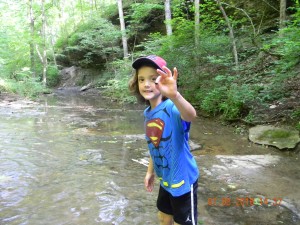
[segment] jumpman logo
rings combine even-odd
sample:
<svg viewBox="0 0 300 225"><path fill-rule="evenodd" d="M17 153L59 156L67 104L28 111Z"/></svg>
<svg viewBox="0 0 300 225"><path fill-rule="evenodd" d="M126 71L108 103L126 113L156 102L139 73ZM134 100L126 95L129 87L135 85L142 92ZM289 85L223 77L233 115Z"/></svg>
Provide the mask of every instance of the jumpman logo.
<svg viewBox="0 0 300 225"><path fill-rule="evenodd" d="M191 222L190 216L189 214L185 222Z"/></svg>

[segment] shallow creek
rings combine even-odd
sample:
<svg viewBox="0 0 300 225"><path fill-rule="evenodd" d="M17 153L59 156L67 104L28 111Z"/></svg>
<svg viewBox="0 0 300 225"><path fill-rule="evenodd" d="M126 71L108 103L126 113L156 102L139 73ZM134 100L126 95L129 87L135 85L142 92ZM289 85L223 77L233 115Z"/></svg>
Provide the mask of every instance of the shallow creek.
<svg viewBox="0 0 300 225"><path fill-rule="evenodd" d="M146 170L145 164L149 156L143 133L143 109L138 110L131 107L122 107L113 102L91 94L84 95L73 91L61 91L51 96L44 97L37 102L21 100L0 102L0 224L15 225L19 224L42 225L57 225L70 224L74 225L111 224L135 225L157 224L155 199L157 195L158 182L152 194L144 190L143 180ZM215 122L199 117L192 125L190 136L194 154L198 163L201 175L199 182L198 200L199 224L216 225L255 225L300 224L300 172L299 155L257 145L251 144L245 134L240 134L241 129L221 125Z"/></svg>

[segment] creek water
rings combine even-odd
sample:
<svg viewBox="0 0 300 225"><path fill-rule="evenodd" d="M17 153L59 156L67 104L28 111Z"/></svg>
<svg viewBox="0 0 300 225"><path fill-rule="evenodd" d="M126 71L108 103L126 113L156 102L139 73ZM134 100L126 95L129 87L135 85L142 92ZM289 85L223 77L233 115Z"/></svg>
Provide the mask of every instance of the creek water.
<svg viewBox="0 0 300 225"><path fill-rule="evenodd" d="M129 107L123 107L93 94L84 94L74 91L60 91L53 95L41 98L38 102L24 101L15 101L1 102L0 108L0 224L15 225L19 224L46 225L61 225L120 224L129 225L158 224L156 205L158 182L152 193L145 192L143 181L146 169L143 164L149 157L143 133L143 111ZM257 225L288 224L300 224L300 186L299 155L249 143L246 135L241 128L223 126L215 122L200 117L192 124L191 137L191 145L195 146L194 154L198 163L201 175L198 194L199 224Z"/></svg>

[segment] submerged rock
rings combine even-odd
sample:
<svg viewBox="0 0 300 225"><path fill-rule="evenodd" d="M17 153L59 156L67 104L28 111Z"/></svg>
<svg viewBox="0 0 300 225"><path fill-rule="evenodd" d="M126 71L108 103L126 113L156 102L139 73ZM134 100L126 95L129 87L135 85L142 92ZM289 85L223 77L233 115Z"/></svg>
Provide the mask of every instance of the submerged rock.
<svg viewBox="0 0 300 225"><path fill-rule="evenodd" d="M259 144L274 146L280 149L292 149L296 147L296 146L300 141L299 132L296 130L291 128L287 128L277 127L269 125L258 125L260 126L256 126L249 129L249 137L250 141Z"/></svg>

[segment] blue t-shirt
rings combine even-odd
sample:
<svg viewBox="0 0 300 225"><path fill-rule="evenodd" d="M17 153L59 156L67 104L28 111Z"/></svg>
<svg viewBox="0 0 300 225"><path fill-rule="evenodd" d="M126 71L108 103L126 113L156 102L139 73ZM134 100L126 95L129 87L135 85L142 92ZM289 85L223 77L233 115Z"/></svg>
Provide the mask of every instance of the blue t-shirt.
<svg viewBox="0 0 300 225"><path fill-rule="evenodd" d="M150 106L144 110L146 137L155 172L159 179L162 187L174 196L180 196L190 191L191 191L191 186L198 179L199 173L196 162L191 152L188 144L190 125L191 123L181 119L180 113L172 101L168 99L168 100L162 102L152 110Z"/></svg>

